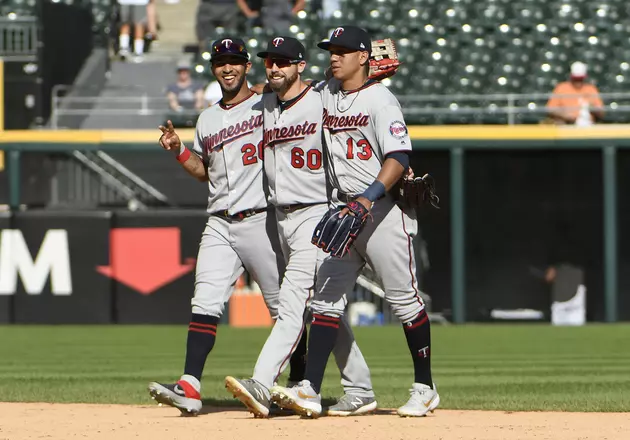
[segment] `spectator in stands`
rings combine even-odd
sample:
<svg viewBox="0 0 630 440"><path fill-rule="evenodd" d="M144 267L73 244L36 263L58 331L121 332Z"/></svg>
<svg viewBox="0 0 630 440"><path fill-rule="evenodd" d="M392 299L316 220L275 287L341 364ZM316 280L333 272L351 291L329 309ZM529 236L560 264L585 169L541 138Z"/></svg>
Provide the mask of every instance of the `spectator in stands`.
<svg viewBox="0 0 630 440"><path fill-rule="evenodd" d="M177 71L178 77L176 82L168 86L167 91L167 96L171 110L180 113L184 112L189 113L195 112L200 112L205 108L204 93L204 89L203 85L193 80L191 76L191 69L189 64L185 62L181 62L178 66Z"/></svg>
<svg viewBox="0 0 630 440"><path fill-rule="evenodd" d="M590 83L586 82L587 74L587 65L581 62L576 62L571 65L570 80L561 83L556 86L550 99L547 104L548 111L551 118L558 124L574 124L578 126L589 126L603 117L603 104L596 86Z"/></svg>
<svg viewBox="0 0 630 440"><path fill-rule="evenodd" d="M142 56L144 52L144 23L147 19L147 6L150 0L118 0L120 7L120 16L121 26L119 40L119 53L121 57L125 58L129 55L130 49L130 35L131 25L134 25L134 46L133 51L135 56L134 60L138 62L142 60Z"/></svg>
<svg viewBox="0 0 630 440"><path fill-rule="evenodd" d="M247 19L248 30L254 27L262 27L263 25L261 14L263 3L264 0L237 0L238 7Z"/></svg>
<svg viewBox="0 0 630 440"><path fill-rule="evenodd" d="M157 35L158 29L157 7L156 6L155 0L150 0L147 6L147 29L146 36L148 40L154 41L158 39Z"/></svg>
<svg viewBox="0 0 630 440"><path fill-rule="evenodd" d="M261 25L265 28L279 34L288 32L290 26L294 23L294 18L298 12L304 9L306 0L236 0L240 9L248 19L250 26Z"/></svg>
<svg viewBox="0 0 630 440"><path fill-rule="evenodd" d="M241 0L199 0L196 19L196 34L200 49L200 53L204 51L207 41L216 39L216 27L222 27L235 28L243 21L237 4Z"/></svg>

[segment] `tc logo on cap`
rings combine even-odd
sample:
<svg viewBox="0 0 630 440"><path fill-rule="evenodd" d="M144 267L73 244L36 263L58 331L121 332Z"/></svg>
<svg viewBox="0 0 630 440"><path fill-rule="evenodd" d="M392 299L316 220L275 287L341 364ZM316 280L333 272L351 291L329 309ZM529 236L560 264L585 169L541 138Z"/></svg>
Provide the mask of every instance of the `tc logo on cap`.
<svg viewBox="0 0 630 440"><path fill-rule="evenodd" d="M343 33L345 28L339 27L332 32L332 36L330 37L340 37Z"/></svg>
<svg viewBox="0 0 630 440"><path fill-rule="evenodd" d="M221 44L225 45L226 49L230 49L229 48L233 42L231 39L225 39L223 40L222 40Z"/></svg>
<svg viewBox="0 0 630 440"><path fill-rule="evenodd" d="M280 37L277 37L272 40L273 45L276 47L277 47L283 43L284 42L284 38Z"/></svg>

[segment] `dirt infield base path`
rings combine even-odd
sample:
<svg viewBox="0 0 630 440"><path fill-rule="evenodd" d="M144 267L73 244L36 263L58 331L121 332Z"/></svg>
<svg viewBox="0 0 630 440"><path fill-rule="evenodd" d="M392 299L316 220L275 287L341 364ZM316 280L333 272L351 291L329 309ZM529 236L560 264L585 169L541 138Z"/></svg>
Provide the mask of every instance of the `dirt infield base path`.
<svg viewBox="0 0 630 440"><path fill-rule="evenodd" d="M272 438L306 440L340 439L411 440L419 439L440 440L515 440L519 439L580 440L602 439L613 440L627 438L630 431L630 418L628 414L612 413L510 413L504 412L439 410L433 415L420 419L403 419L383 410L376 415L350 418L322 418L318 420L303 420L295 416L277 417L265 420L254 419L249 413L233 408L203 409L209 413L193 418L183 418L173 408L149 406L97 405L78 404L0 403L0 440L55 439L125 440L131 439L170 440L210 439L215 440L260 440Z"/></svg>

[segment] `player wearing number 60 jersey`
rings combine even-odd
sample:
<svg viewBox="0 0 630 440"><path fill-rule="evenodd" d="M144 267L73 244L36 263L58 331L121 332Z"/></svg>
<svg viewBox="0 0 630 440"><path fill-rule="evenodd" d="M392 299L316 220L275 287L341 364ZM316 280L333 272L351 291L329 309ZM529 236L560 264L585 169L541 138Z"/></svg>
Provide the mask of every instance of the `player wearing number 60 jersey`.
<svg viewBox="0 0 630 440"><path fill-rule="evenodd" d="M370 212L370 216L364 215L365 224L353 238L351 252L327 257L318 270L316 291L312 306L313 320L310 332L305 380L293 388L275 386L271 391L272 397L280 406L292 409L303 415L316 416L321 412L320 390L326 365L338 332L337 328L347 303L345 294L354 284L363 266L368 263L382 282L386 298L397 317L401 320L414 365L414 380L408 402L397 410L400 416L422 416L438 407L439 397L432 381L430 359L430 324L418 289L412 238L418 229L415 214L399 207L388 192L408 169L411 143L398 101L383 84L368 79L371 39L364 30L354 26L343 26L334 30L328 42L319 43L319 47L330 52L331 69L334 77L326 82L320 90L324 111L323 121L329 181L333 188L333 205L347 205L356 212ZM346 206L337 215L352 215Z"/></svg>
<svg viewBox="0 0 630 440"><path fill-rule="evenodd" d="M326 254L311 244L312 231L328 208L328 199L322 149L322 105L320 95L300 79L306 64L304 60L305 47L295 38L280 36L270 40L266 51L258 53L259 57L264 58L268 82L274 93L263 94L264 132L263 138L264 154L264 168L268 183L271 204L275 205L281 246L287 264L279 295L279 317L259 356L252 379L239 380L230 376L226 377L226 387L257 416L267 416L270 396L269 390L282 372L304 329L304 320L314 287L317 269ZM340 320L339 333L333 350L341 373L345 394L338 403L328 409L328 414L341 416L365 413L376 409L369 371L346 320Z"/></svg>
<svg viewBox="0 0 630 440"><path fill-rule="evenodd" d="M201 377L207 357L214 345L219 320L239 276L246 270L259 285L272 318L277 319L280 280L285 267L280 248L274 209L269 210L263 184L262 151L263 118L261 98L248 89L246 77L251 65L243 40L235 38L224 38L213 43L211 57L212 72L221 86L223 97L219 103L207 109L200 115L197 125L192 154L181 142L170 123L168 127L161 127L163 134L159 141L165 149L175 151L178 160L188 173L209 185L208 211L210 215L201 239L195 275L195 288L187 342L184 374L176 384L152 382L149 386L150 393L158 401L178 408L185 414L197 414L201 408ZM306 341L304 336L291 363L291 381L301 381L304 371L304 353Z"/></svg>

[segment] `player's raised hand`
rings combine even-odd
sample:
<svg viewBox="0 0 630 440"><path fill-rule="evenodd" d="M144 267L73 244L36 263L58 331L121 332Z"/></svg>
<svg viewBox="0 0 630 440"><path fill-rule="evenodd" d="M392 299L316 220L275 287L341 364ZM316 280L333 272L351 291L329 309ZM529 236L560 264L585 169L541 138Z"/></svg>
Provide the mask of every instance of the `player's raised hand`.
<svg viewBox="0 0 630 440"><path fill-rule="evenodd" d="M167 127L160 125L159 128L162 132L162 134L159 140L160 145L166 150L179 154L181 146L181 141L178 135L175 131L171 120L167 120Z"/></svg>

